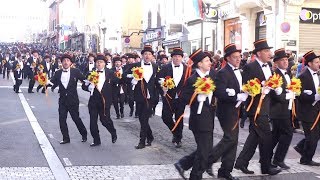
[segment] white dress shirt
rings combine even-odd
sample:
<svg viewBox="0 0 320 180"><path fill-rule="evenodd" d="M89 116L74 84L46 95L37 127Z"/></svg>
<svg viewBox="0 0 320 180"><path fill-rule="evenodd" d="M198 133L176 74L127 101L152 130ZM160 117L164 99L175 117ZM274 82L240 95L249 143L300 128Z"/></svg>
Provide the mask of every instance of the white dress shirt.
<svg viewBox="0 0 320 180"><path fill-rule="evenodd" d="M61 76L61 82L66 90L70 79L70 68L67 69L63 69ZM66 72L63 71L68 71Z"/></svg>
<svg viewBox="0 0 320 180"><path fill-rule="evenodd" d="M239 84L240 90L241 92L242 86L242 76L240 72L239 68L234 67L234 66L229 63L228 64L232 69L237 79Z"/></svg>
<svg viewBox="0 0 320 180"><path fill-rule="evenodd" d="M153 69L152 64L150 61L150 65L145 65L144 63L146 62L142 61L141 62L141 66L143 69L143 77L147 83L148 83L152 76L153 72Z"/></svg>
<svg viewBox="0 0 320 180"><path fill-rule="evenodd" d="M93 62L89 62L89 67L88 65L89 68L90 73L94 67L94 63Z"/></svg>
<svg viewBox="0 0 320 180"><path fill-rule="evenodd" d="M110 60L106 65L107 68L110 69L112 68L112 62Z"/></svg>
<svg viewBox="0 0 320 180"><path fill-rule="evenodd" d="M20 65L20 69L23 69L24 65L23 61L20 61L19 59L18 64Z"/></svg>
<svg viewBox="0 0 320 180"><path fill-rule="evenodd" d="M47 71L50 71L50 62L46 62L46 65Z"/></svg>
<svg viewBox="0 0 320 180"><path fill-rule="evenodd" d="M175 85L176 88L180 82L182 78L183 72L183 65L181 64L180 63L179 67L174 67L176 66L172 63L173 74L173 78Z"/></svg>
<svg viewBox="0 0 320 180"><path fill-rule="evenodd" d="M287 83L288 84L292 83L291 82L289 75L287 74L287 70L285 70L278 68L284 76Z"/></svg>
<svg viewBox="0 0 320 180"><path fill-rule="evenodd" d="M315 89L317 93L317 89L319 86L319 78L317 74L318 73L312 70L308 67L308 69L310 72L312 76L315 88Z"/></svg>
<svg viewBox="0 0 320 180"><path fill-rule="evenodd" d="M267 80L272 76L272 72L271 71L268 63L264 63L260 61L260 60L256 58L257 61L262 69L263 72L266 80ZM263 65L267 65L265 66L263 68Z"/></svg>
<svg viewBox="0 0 320 180"><path fill-rule="evenodd" d="M103 69L102 71L104 72L99 73L99 78L97 86L97 89L101 92L102 89L106 79L105 78L105 70Z"/></svg>

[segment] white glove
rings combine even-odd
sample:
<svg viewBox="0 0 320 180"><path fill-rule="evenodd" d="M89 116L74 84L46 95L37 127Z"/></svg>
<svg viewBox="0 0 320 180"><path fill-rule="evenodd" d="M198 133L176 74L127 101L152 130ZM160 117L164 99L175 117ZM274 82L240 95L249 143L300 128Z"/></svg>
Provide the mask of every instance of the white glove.
<svg viewBox="0 0 320 180"><path fill-rule="evenodd" d="M131 82L133 86L134 85L135 85L139 82L137 80L133 78Z"/></svg>
<svg viewBox="0 0 320 180"><path fill-rule="evenodd" d="M242 101L242 102L246 101L248 97L248 93L238 93L237 96L237 101Z"/></svg>
<svg viewBox="0 0 320 180"><path fill-rule="evenodd" d="M131 74L127 74L127 78L133 78L133 75Z"/></svg>
<svg viewBox="0 0 320 180"><path fill-rule="evenodd" d="M231 89L227 88L226 91L228 94L228 96L235 96L235 94L236 94L234 89Z"/></svg>
<svg viewBox="0 0 320 180"><path fill-rule="evenodd" d="M88 87L88 89L91 93L94 89L96 87L92 84L91 83Z"/></svg>
<svg viewBox="0 0 320 180"><path fill-rule="evenodd" d="M290 91L287 93L286 94L286 100L289 100L293 98L294 100L295 98L294 92Z"/></svg>
<svg viewBox="0 0 320 180"><path fill-rule="evenodd" d="M308 95L311 95L312 93L312 91L310 90L305 90L302 92Z"/></svg>
<svg viewBox="0 0 320 180"><path fill-rule="evenodd" d="M197 98L198 102L204 102L206 100L207 96L206 94L198 94Z"/></svg>
<svg viewBox="0 0 320 180"><path fill-rule="evenodd" d="M84 80L85 84L85 86L88 86L90 83L90 81L88 80Z"/></svg>
<svg viewBox="0 0 320 180"><path fill-rule="evenodd" d="M280 95L283 91L282 87L279 87L275 89L275 91L276 95Z"/></svg>
<svg viewBox="0 0 320 180"><path fill-rule="evenodd" d="M158 84L159 82L160 86L164 81L164 78L159 78Z"/></svg>
<svg viewBox="0 0 320 180"><path fill-rule="evenodd" d="M269 94L270 90L270 88L266 87L264 88L262 88L262 90L265 95Z"/></svg>
<svg viewBox="0 0 320 180"><path fill-rule="evenodd" d="M49 84L53 86L53 83L51 81L47 81L46 85L50 85Z"/></svg>
<svg viewBox="0 0 320 180"><path fill-rule="evenodd" d="M315 101L320 101L320 95L319 94L315 94Z"/></svg>

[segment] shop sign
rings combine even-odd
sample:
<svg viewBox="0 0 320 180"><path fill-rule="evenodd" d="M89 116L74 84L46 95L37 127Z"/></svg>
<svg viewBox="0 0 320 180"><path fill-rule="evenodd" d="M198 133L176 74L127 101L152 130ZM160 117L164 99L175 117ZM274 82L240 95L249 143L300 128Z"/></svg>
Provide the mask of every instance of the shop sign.
<svg viewBox="0 0 320 180"><path fill-rule="evenodd" d="M313 24L320 24L320 9L312 8L308 8L302 7L302 9L299 16L300 18L300 23Z"/></svg>
<svg viewBox="0 0 320 180"><path fill-rule="evenodd" d="M290 40L287 42L287 46L296 46L296 40Z"/></svg>
<svg viewBox="0 0 320 180"><path fill-rule="evenodd" d="M148 29L146 30L146 34L144 34L143 41L146 42L151 42L159 40L164 39L164 34L165 34L163 30L165 28L156 28L152 29Z"/></svg>

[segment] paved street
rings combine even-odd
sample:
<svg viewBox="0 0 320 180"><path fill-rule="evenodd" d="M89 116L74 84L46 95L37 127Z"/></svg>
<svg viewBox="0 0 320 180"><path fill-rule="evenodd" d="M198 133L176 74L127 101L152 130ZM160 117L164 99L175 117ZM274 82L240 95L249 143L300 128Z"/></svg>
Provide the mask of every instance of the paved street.
<svg viewBox="0 0 320 180"><path fill-rule="evenodd" d="M128 106L125 107L125 118L117 120L112 106L111 112L119 140L113 145L111 141L111 136L103 126L99 124L100 133L102 144L96 147L89 146L93 138L88 133L88 142L81 143L81 136L69 116L67 121L71 140L71 144L59 145L62 137L59 127L58 116L58 95L57 88L53 94L49 89L48 97L35 91L34 95L27 93L28 81L24 80L20 88L23 93L15 94L12 89L13 81L0 78L0 85L0 135L0 179L78 179L142 180L161 179L181 179L172 164L183 156L188 154L195 150L195 143L191 132L188 128L188 122L186 121L182 148L176 149L171 142L172 135L161 120L161 102L157 108L156 115L149 120L154 134L155 140L151 147L136 151L134 147L138 142L139 132L139 124L138 119L129 117ZM271 179L275 180L314 179L320 179L320 168L315 168L299 165L299 154L294 151L293 147L304 135L295 133L286 161L291 169L273 177L260 175L259 156L257 152L248 168L255 171L255 175L249 177L235 169L232 174L243 179ZM80 107L80 115L89 133L89 116L87 106L87 102L89 98L89 93L82 90L79 85ZM238 152L240 152L248 134L247 123L245 128L240 130L239 145ZM214 134L214 143L217 143L222 136L222 130L216 120ZM320 161L320 149L318 146L315 161ZM216 163L213 168L216 176L220 163ZM210 179L205 173L205 178Z"/></svg>

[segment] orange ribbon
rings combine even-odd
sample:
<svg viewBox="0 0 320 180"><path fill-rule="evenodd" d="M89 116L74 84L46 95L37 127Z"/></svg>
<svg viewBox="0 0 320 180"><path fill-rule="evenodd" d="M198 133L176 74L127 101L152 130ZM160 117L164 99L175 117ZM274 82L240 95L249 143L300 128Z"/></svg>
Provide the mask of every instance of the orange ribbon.
<svg viewBox="0 0 320 180"><path fill-rule="evenodd" d="M294 123L294 119L296 116L296 110L295 106L295 102L293 99L292 104L292 124L294 129L295 127Z"/></svg>
<svg viewBox="0 0 320 180"><path fill-rule="evenodd" d="M141 86L142 94L144 97L148 108L148 106L149 106L147 98L146 92L144 88L145 86L144 85L143 78L141 81Z"/></svg>
<svg viewBox="0 0 320 180"><path fill-rule="evenodd" d="M104 116L106 116L105 111L105 107L106 107L105 103L106 101L102 93L101 92L100 90L99 92L102 98L104 110ZM95 87L97 88L97 86ZM97 89L97 90L98 90L99 89Z"/></svg>
<svg viewBox="0 0 320 180"><path fill-rule="evenodd" d="M172 114L173 111L172 108L168 99L168 98L171 99L173 98L169 97L171 96L166 93L165 96L164 96L168 104Z"/></svg>
<svg viewBox="0 0 320 180"><path fill-rule="evenodd" d="M256 120L256 119L258 115L260 112L264 97L265 97L265 95L263 92L262 95L260 97L258 105L255 113L254 119L254 123L257 127Z"/></svg>
<svg viewBox="0 0 320 180"><path fill-rule="evenodd" d="M181 120L183 119L184 113L178 118L178 119L175 124L171 131L173 132L177 127ZM194 100L197 95L197 94L195 91L192 96L188 105L191 106L191 104L192 104Z"/></svg>
<svg viewBox="0 0 320 180"><path fill-rule="evenodd" d="M233 128L232 127L232 131L236 129L238 126L239 122L240 110L240 106L238 109L238 114L236 122Z"/></svg>
<svg viewBox="0 0 320 180"><path fill-rule="evenodd" d="M317 117L316 117L315 121L312 126L310 130L313 130L317 124L320 118L320 112L319 112Z"/></svg>
<svg viewBox="0 0 320 180"><path fill-rule="evenodd" d="M254 96L251 96L251 100L246 110L248 112L250 109L252 105L254 100Z"/></svg>

